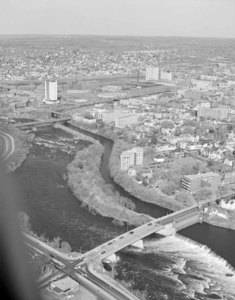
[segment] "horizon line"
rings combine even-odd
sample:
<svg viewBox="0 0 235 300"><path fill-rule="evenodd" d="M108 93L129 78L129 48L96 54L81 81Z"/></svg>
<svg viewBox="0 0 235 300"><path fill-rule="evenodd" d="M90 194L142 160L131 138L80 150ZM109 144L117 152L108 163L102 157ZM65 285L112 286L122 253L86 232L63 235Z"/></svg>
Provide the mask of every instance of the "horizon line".
<svg viewBox="0 0 235 300"><path fill-rule="evenodd" d="M66 33L0 33L0 37L3 36L9 36L13 37L18 36L81 36L100 37L121 37L132 38L130 37L139 38L189 38L208 39L235 39L235 36L233 37L210 36L198 36L170 35L138 35L112 34L114 35L106 34L95 34L75 33L70 33L72 34Z"/></svg>

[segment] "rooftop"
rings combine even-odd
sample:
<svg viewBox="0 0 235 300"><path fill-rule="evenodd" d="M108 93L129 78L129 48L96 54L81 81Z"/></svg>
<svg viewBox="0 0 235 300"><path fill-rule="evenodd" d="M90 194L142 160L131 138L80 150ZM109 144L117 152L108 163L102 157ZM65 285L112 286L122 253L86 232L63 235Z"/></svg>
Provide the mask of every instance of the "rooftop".
<svg viewBox="0 0 235 300"><path fill-rule="evenodd" d="M79 283L74 280L73 279L69 277L65 277L65 278L60 279L51 283L51 286L54 291L59 294L64 293L77 287L79 287Z"/></svg>

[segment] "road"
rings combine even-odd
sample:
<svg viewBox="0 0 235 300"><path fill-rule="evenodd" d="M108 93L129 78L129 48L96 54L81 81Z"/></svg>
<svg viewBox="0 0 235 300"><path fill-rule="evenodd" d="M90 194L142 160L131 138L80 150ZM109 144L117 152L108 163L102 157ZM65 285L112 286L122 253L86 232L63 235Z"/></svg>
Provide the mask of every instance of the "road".
<svg viewBox="0 0 235 300"><path fill-rule="evenodd" d="M184 219L190 218L194 215L198 215L200 209L198 206L194 206L158 219L154 219L147 223L117 237L95 248L80 256L80 258L74 260L67 258L62 254L45 244L27 235L24 235L25 241L28 246L42 254L46 255L56 268L57 270L70 277L82 284L91 291L96 294L102 295L102 299L107 299L132 300L137 298L126 290L118 285L110 282L103 278L102 275L94 270L94 266L106 258L120 250L153 233L160 232L168 224L174 221L179 222ZM39 286L46 286L54 278L50 277L42 282Z"/></svg>
<svg viewBox="0 0 235 300"><path fill-rule="evenodd" d="M29 247L42 254L47 256L48 258L58 271L63 274L71 277L93 293L99 295L103 299L112 300L116 299L121 300L136 300L137 298L122 287L103 278L101 274L95 271L94 266L101 262L101 261L122 249L153 233L160 233L169 224L173 223L176 228L185 222L192 219L194 223L199 222L204 211L210 203L216 201L210 199L199 204L170 214L151 221L143 225L133 229L97 247L89 251L77 258L71 258L61 253L44 243L24 233L25 242ZM41 287L48 285L55 275L55 274L44 280L40 284ZM229 194L226 197L234 194ZM186 226L190 226L187 223Z"/></svg>
<svg viewBox="0 0 235 300"><path fill-rule="evenodd" d="M66 257L64 254L57 251L51 247L46 244L27 234L23 233L23 237L26 245L35 251L46 256L51 262L58 271L40 282L40 289L46 286L57 277L62 277L61 273L69 276L73 279L81 284L88 289L93 293L99 295L101 299L108 300L137 300L137 298L123 288L116 285L110 283L110 284L97 273L94 271L93 266L89 265L84 265L76 270L74 267L77 263L78 258L74 264L73 258Z"/></svg>
<svg viewBox="0 0 235 300"><path fill-rule="evenodd" d="M4 132L0 131L0 135L1 147L2 148L1 151L0 155L3 160L4 161L5 161L14 153L15 149L14 141L13 137L8 134Z"/></svg>

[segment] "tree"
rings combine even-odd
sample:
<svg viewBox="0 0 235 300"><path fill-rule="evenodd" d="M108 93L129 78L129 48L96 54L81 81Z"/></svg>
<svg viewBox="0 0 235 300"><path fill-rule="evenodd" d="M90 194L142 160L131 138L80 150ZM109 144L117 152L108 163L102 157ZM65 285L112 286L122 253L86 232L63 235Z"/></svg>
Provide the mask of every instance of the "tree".
<svg viewBox="0 0 235 300"><path fill-rule="evenodd" d="M147 138L142 138L137 142L137 146L143 147L147 145L149 141L149 139Z"/></svg>
<svg viewBox="0 0 235 300"><path fill-rule="evenodd" d="M71 247L69 243L65 241L62 241L60 247L64 252L68 253L72 251Z"/></svg>
<svg viewBox="0 0 235 300"><path fill-rule="evenodd" d="M151 144L152 144L156 145L157 143L157 141L156 134L153 134L151 138Z"/></svg>
<svg viewBox="0 0 235 300"><path fill-rule="evenodd" d="M186 120L188 119L184 120L184 126L197 127L197 122L194 120Z"/></svg>
<svg viewBox="0 0 235 300"><path fill-rule="evenodd" d="M206 200L211 197L212 193L210 189L206 188L204 188L202 189L196 193L195 192L194 199L198 202Z"/></svg>
<svg viewBox="0 0 235 300"><path fill-rule="evenodd" d="M183 133L186 134L190 134L191 135L195 134L195 128L190 126L185 126L187 127L184 127Z"/></svg>
<svg viewBox="0 0 235 300"><path fill-rule="evenodd" d="M171 195L174 193L177 187L177 185L173 182L167 181L169 182L162 182L160 185L160 189L164 194Z"/></svg>
<svg viewBox="0 0 235 300"><path fill-rule="evenodd" d="M179 202L183 204L185 206L190 206L196 203L195 202L195 201L193 197L189 192L183 191L179 191L176 196L175 199Z"/></svg>
<svg viewBox="0 0 235 300"><path fill-rule="evenodd" d="M174 128L174 122L170 120L164 120L161 124L161 128L172 129Z"/></svg>
<svg viewBox="0 0 235 300"><path fill-rule="evenodd" d="M23 231L28 232L31 230L31 226L29 221L29 217L25 212L21 211L18 213L19 223L20 221L20 226Z"/></svg>

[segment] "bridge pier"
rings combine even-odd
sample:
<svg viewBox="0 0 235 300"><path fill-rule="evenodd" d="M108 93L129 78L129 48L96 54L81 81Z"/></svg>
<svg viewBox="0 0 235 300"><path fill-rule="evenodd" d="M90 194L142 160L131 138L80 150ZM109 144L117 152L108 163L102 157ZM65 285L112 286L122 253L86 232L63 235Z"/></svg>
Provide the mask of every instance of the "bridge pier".
<svg viewBox="0 0 235 300"><path fill-rule="evenodd" d="M134 247L136 248L143 249L144 249L144 247L143 240L141 239L137 241L134 243L130 245Z"/></svg>
<svg viewBox="0 0 235 300"><path fill-rule="evenodd" d="M106 258L105 259L104 261L108 263L113 263L118 261L119 259L119 258L114 252L113 254Z"/></svg>
<svg viewBox="0 0 235 300"><path fill-rule="evenodd" d="M203 223L203 214L200 214L199 217L199 223Z"/></svg>
<svg viewBox="0 0 235 300"><path fill-rule="evenodd" d="M159 234L164 236L168 236L175 235L176 231L176 229L173 224L174 223L168 223L170 224L166 224L163 229L162 229L156 232Z"/></svg>

